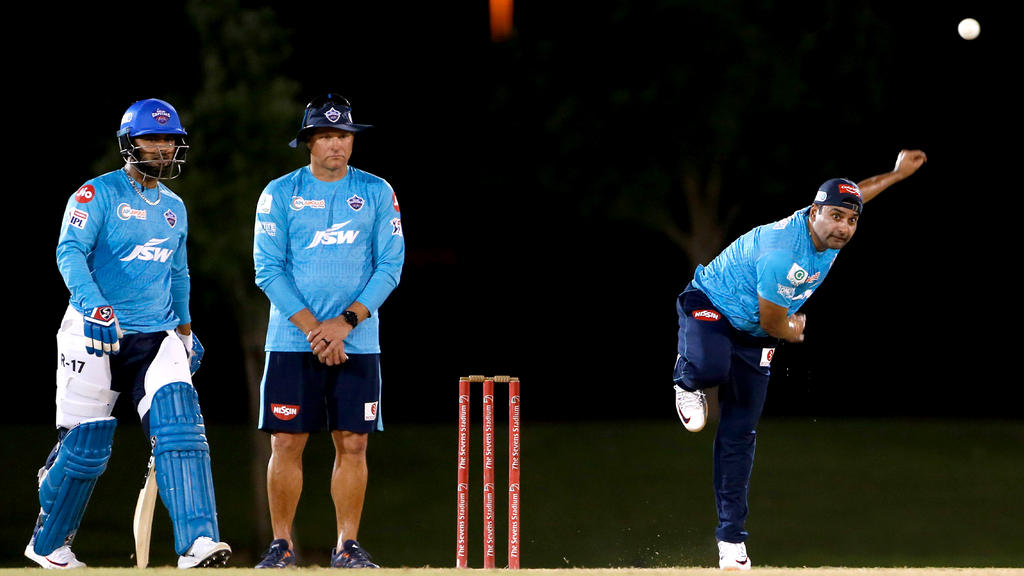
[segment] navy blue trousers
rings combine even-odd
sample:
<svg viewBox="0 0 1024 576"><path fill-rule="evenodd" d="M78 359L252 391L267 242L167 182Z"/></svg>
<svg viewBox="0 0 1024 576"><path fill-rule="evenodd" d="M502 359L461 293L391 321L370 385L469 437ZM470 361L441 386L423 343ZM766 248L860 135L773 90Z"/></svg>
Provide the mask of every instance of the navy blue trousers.
<svg viewBox="0 0 1024 576"><path fill-rule="evenodd" d="M763 409L768 385L770 360L778 341L774 338L756 337L735 329L700 290L689 284L676 302L679 317L678 356L673 376L675 382L690 391L719 387L720 420L714 444L713 482L719 520L715 535L719 541L744 543L749 535L744 526L748 515L748 491L756 444L756 427Z"/></svg>

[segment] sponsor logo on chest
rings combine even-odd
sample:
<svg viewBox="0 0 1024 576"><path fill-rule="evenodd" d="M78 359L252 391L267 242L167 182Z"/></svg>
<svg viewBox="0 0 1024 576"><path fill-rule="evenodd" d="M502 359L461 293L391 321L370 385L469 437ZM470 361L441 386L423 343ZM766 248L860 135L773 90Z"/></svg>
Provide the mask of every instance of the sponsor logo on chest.
<svg viewBox="0 0 1024 576"><path fill-rule="evenodd" d="M137 260L144 261L166 262L174 251L169 248L164 248L159 246L168 240L167 238L160 239L154 238L142 245L137 245L127 257L119 259L124 262Z"/></svg>
<svg viewBox="0 0 1024 576"><path fill-rule="evenodd" d="M134 218L138 220L147 220L147 211L144 209L135 209L126 203L122 203L117 208L117 214L120 219L126 221Z"/></svg>
<svg viewBox="0 0 1024 576"><path fill-rule="evenodd" d="M316 231L313 241L305 249L310 249L322 245L350 244L354 243L359 234L359 230L344 230L343 228L352 221L351 220L331 226L328 230Z"/></svg>
<svg viewBox="0 0 1024 576"><path fill-rule="evenodd" d="M292 198L291 203L291 209L298 211L305 208L322 209L326 209L326 201L322 199L308 200L297 196Z"/></svg>

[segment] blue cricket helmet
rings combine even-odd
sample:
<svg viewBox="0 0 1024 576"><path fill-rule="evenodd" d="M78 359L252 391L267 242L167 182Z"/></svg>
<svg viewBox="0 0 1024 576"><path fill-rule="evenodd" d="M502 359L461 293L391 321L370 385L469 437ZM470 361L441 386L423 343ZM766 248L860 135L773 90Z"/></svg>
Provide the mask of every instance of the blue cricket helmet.
<svg viewBox="0 0 1024 576"><path fill-rule="evenodd" d="M135 137L150 134L162 134L187 135L181 124L179 116L175 108L165 101L157 99L147 99L134 102L122 116L120 128L117 135L122 136Z"/></svg>
<svg viewBox="0 0 1024 576"><path fill-rule="evenodd" d="M189 147L185 143L184 137L187 133L182 126L177 111L168 102L158 99L145 99L133 103L123 114L117 136L121 154L128 164L134 166L145 175L161 180L173 179L179 176ZM164 159L141 160L136 154L137 148L133 138L155 134L174 136L175 144L170 166L166 167L160 162Z"/></svg>
<svg viewBox="0 0 1024 576"><path fill-rule="evenodd" d="M351 132L358 132L372 127L372 125L365 125L352 123L351 105L348 100L335 93L327 93L316 97L306 106L298 134L288 145L293 148L297 148L300 142L305 142L314 130L321 127L334 128Z"/></svg>

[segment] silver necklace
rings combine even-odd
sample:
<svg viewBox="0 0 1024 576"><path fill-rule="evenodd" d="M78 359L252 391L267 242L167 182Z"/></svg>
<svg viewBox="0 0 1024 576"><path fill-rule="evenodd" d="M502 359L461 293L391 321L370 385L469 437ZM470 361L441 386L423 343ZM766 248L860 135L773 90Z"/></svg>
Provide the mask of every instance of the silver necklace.
<svg viewBox="0 0 1024 576"><path fill-rule="evenodd" d="M128 172L128 166L126 165L124 169L124 174L135 191L149 206L154 206L160 203L162 193L159 181L156 188L159 195L155 201L151 201L145 196L135 180Z"/></svg>

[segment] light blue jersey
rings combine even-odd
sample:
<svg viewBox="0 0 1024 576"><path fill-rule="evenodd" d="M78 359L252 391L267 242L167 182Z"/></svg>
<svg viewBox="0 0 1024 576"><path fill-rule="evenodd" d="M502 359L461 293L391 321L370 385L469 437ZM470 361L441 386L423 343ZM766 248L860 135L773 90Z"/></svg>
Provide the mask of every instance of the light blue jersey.
<svg viewBox="0 0 1024 576"><path fill-rule="evenodd" d="M80 312L86 313L99 306L112 305L122 329L127 332L151 333L171 329L191 321L188 308L190 287L186 248L188 223L184 202L161 183L157 189L148 190L135 183L152 204L148 203L132 185L132 179L122 170L117 170L88 181L68 200L56 252L58 267L71 294L70 305Z"/></svg>
<svg viewBox="0 0 1024 576"><path fill-rule="evenodd" d="M399 282L404 259L404 241L398 204L392 188L385 180L350 166L345 177L336 182L323 182L315 178L308 165L271 182L261 195L256 211L254 250L256 282L272 302L265 350L269 352L310 352L305 335L288 319L306 307L320 321L339 316L354 301L361 302L372 314L351 331L345 342L345 352L360 354L380 353L378 309Z"/></svg>
<svg viewBox="0 0 1024 576"><path fill-rule="evenodd" d="M736 240L705 267L698 265L693 282L728 319L733 326L742 331L761 337L769 336L761 327L758 296L788 309L789 316L796 312L824 280L839 251L831 249L819 252L813 244L808 227L809 206L780 221L756 227Z"/></svg>

